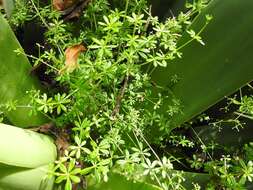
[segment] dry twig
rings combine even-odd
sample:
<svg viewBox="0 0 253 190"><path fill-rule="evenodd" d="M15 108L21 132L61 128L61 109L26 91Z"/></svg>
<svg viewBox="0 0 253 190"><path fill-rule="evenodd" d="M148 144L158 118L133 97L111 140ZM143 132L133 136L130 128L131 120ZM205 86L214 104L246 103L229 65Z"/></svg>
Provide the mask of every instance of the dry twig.
<svg viewBox="0 0 253 190"><path fill-rule="evenodd" d="M117 96L115 108L113 110L111 116L113 117L119 113L122 99L123 99L125 91L127 87L129 79L129 75L127 74L124 79L124 81L123 85L120 90L119 95Z"/></svg>

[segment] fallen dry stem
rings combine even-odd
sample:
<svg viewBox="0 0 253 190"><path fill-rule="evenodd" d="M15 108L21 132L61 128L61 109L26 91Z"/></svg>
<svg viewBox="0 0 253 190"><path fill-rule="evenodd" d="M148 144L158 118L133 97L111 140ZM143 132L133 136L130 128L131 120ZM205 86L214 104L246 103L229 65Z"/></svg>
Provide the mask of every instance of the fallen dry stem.
<svg viewBox="0 0 253 190"><path fill-rule="evenodd" d="M119 95L117 96L115 108L113 109L112 114L111 116L113 117L117 114L119 113L120 108L122 99L123 99L125 91L127 87L129 79L129 75L127 74L124 79L124 81L123 85L120 90Z"/></svg>

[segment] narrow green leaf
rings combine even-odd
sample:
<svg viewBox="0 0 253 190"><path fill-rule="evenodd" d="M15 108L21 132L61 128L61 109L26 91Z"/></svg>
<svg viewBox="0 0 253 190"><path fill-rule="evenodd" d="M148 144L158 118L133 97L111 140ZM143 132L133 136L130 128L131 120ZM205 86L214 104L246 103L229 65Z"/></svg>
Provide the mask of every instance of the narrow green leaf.
<svg viewBox="0 0 253 190"><path fill-rule="evenodd" d="M60 175L62 176L57 177L55 181L56 184L57 182L57 184L62 182L62 181L66 180L66 176L64 175Z"/></svg>
<svg viewBox="0 0 253 190"><path fill-rule="evenodd" d="M70 179L67 179L66 183L65 184L65 190L72 190L72 185Z"/></svg>
<svg viewBox="0 0 253 190"><path fill-rule="evenodd" d="M80 183L81 179L77 176L72 176L71 174L70 178L73 183Z"/></svg>
<svg viewBox="0 0 253 190"><path fill-rule="evenodd" d="M91 170L95 167L89 167L82 169L80 173L81 175L85 175L91 172Z"/></svg>

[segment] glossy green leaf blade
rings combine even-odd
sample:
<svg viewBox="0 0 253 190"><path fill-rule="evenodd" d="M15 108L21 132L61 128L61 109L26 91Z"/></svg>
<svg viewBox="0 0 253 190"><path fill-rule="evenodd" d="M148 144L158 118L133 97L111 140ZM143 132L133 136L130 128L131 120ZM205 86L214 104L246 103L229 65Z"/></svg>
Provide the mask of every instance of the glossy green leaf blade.
<svg viewBox="0 0 253 190"><path fill-rule="evenodd" d="M8 102L14 101L18 101L17 103L20 107L15 110L10 111L5 113L10 121L17 126L22 127L40 125L47 122L46 118L40 114L29 116L29 111L31 111L31 108L20 108L27 105L30 101L30 98L26 92L32 89L40 89L40 85L37 79L33 77L30 73L31 67L26 56L22 55L18 55L13 51L21 48L15 36L7 22L0 14L0 82L0 104L4 104Z"/></svg>
<svg viewBox="0 0 253 190"><path fill-rule="evenodd" d="M208 183L209 183L211 179L211 175L210 175L207 173L202 173L190 172L186 172L182 170L176 170L174 169L167 172L171 175L169 176L174 176L175 181L176 181L176 177L175 176L181 176L182 178L182 182L181 180L180 185L184 187L184 188L188 190L189 189L194 189L194 185L192 184L198 184L201 188L205 189L206 188ZM145 181L151 183L152 180L152 182L155 181L148 178L146 178Z"/></svg>
<svg viewBox="0 0 253 190"><path fill-rule="evenodd" d="M53 185L54 179L52 178L48 179L50 178L47 177L48 165L47 165L32 169L23 168L6 166L2 166L2 168L0 164L0 190L51 190L53 189Z"/></svg>
<svg viewBox="0 0 253 190"><path fill-rule="evenodd" d="M182 185L187 189L194 189L194 187L193 183L197 184L201 186L201 188L205 189L206 188L208 183L209 183L211 179L211 175L204 173L185 172L183 172L183 176L185 180L185 181L182 182ZM176 170L173 171L176 172Z"/></svg>
<svg viewBox="0 0 253 190"><path fill-rule="evenodd" d="M161 188L155 185L152 185L152 180L147 179L143 179L144 182L138 181L129 180L124 176L120 174L116 173L110 173L108 182L95 183L94 179L89 179L88 182L89 185L88 190L119 190L117 189L124 190L162 190ZM182 185L187 189L192 189L194 188L192 183L198 183L202 188L206 187L207 184L210 180L210 175L206 174L189 172L183 172L182 175L184 177L185 181L183 181L181 185ZM176 170L171 170L171 174L172 173L176 174L178 172L182 173L181 172Z"/></svg>
<svg viewBox="0 0 253 190"><path fill-rule="evenodd" d="M89 185L87 190L127 190L162 190L162 189L156 186L147 183L141 182L137 182L139 181L134 182L131 180L127 180L124 176L117 173L112 173L109 175L109 179L108 182L104 182L96 184L91 178L88 182Z"/></svg>
<svg viewBox="0 0 253 190"><path fill-rule="evenodd" d="M165 20L167 16L168 17L171 17L176 16L183 10L185 10L185 3L188 2L192 2L192 0L151 0L152 9L152 13L155 15L157 15L160 19Z"/></svg>
<svg viewBox="0 0 253 190"><path fill-rule="evenodd" d="M253 37L252 39L253 27L252 23L253 17L253 12L251 8L253 5L253 0L213 0L195 20L191 27L198 32L205 23L205 14L213 15L213 19L201 35L206 45L203 46L195 41L183 48L183 58L176 60L165 68L159 68L154 71L151 78L159 85L166 87L170 86L173 96L169 95L159 110L162 113L166 113L168 107L171 103L172 97L176 97L181 101L182 109L182 113L174 115L173 114L171 128L176 127L200 113L221 99L230 94L253 79L253 55L252 51L253 47ZM169 78L176 74L180 81L172 86ZM180 44L183 44L189 40L189 35L185 33Z"/></svg>
<svg viewBox="0 0 253 190"><path fill-rule="evenodd" d="M54 162L56 158L57 154L56 147L54 144L52 139L45 135L40 134L35 132L19 128L3 124L0 124L0 163L8 165L23 167L28 168L34 168L42 166Z"/></svg>

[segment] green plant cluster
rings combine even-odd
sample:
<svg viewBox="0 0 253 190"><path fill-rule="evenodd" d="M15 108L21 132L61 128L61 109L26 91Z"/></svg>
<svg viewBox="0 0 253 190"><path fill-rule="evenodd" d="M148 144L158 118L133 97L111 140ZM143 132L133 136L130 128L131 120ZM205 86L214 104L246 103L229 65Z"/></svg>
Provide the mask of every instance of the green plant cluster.
<svg viewBox="0 0 253 190"><path fill-rule="evenodd" d="M168 127L171 117L181 111L180 102L176 97L168 107L168 111L162 115L155 112L163 102L164 95L160 94L156 99L152 95L153 87L160 88L150 79L150 75L159 67L165 67L174 59L183 57L181 50L194 40L205 46L200 34L211 20L211 15L206 15L206 24L198 31L194 31L188 28L194 18L208 3L204 0L197 0L187 4L187 11L176 16L172 16L162 22L156 17L151 15L151 8L146 0L123 0L119 2L115 0L96 0L91 2L83 12L78 21L64 21L61 13L53 9L51 4L42 5L39 1L31 0L27 2L20 0L16 0L16 10L10 20L13 27L17 27L31 20L39 23L46 29L44 43L38 44L39 56L27 55L33 62L34 68L41 66L47 67L44 75L53 79L54 84L48 84L49 90L44 92L33 90L29 92L31 99L30 105L16 105L14 101L2 107L9 110L19 106L28 106L33 108L31 115L38 111L45 115L60 129L71 125L70 140L70 145L62 154L49 174L56 177L55 183L59 184L59 189L71 190L77 184L85 188L88 178L96 179L97 182L108 181L108 176L110 172L120 173L133 180L144 180L154 184L164 189L187 189L183 172L177 171L175 165L184 165L180 155L173 155L167 151L161 151L168 143L173 147L181 147L191 149L201 147L207 159L195 154L188 161L193 170L203 169L214 178L210 184L208 189L223 188L233 189L235 187L241 190L247 181L252 182L253 168L251 157L252 144L245 145L245 158L225 156L218 160L213 161L210 151L215 145L206 145L198 138L199 142L195 142L183 135L173 131ZM60 72L65 66L65 49L81 43L87 50L81 53L78 59L78 67L71 72ZM240 102L235 100L232 102L240 106L238 114L252 118L252 97L244 96ZM150 126L155 126L164 135L151 140L147 136L151 133ZM190 40L178 47L178 42L183 33L188 33ZM176 83L179 79L175 76L168 76L172 83ZM199 184L193 183L191 189L200 189ZM152 109L146 109L151 104ZM15 51L22 54L20 50Z"/></svg>

